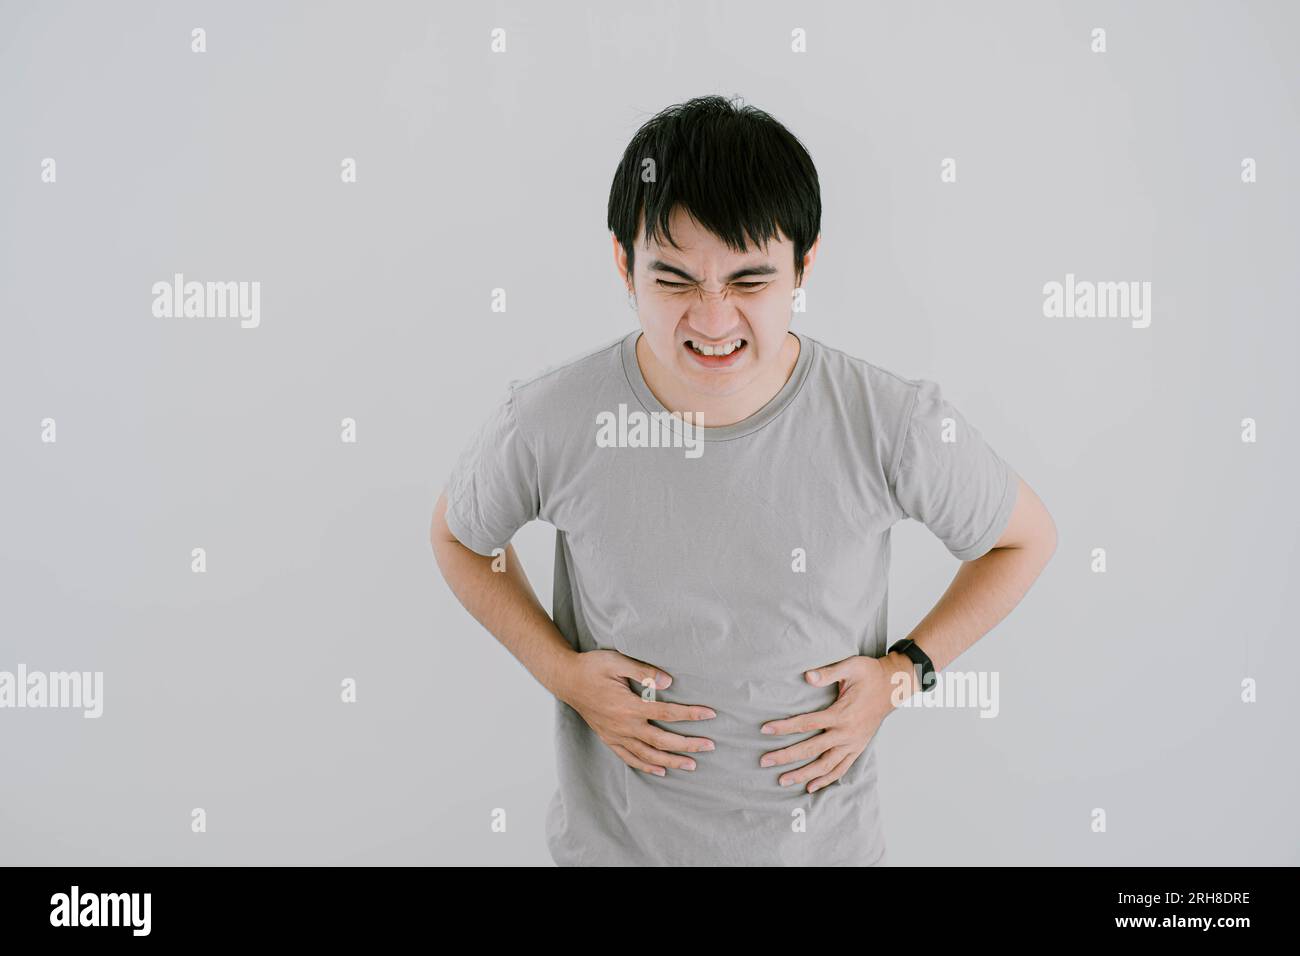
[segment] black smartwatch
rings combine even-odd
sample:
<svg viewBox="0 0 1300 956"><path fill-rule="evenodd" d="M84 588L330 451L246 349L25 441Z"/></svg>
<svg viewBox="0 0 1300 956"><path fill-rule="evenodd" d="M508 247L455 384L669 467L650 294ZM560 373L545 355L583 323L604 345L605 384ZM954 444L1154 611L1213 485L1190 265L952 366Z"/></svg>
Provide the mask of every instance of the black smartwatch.
<svg viewBox="0 0 1300 956"><path fill-rule="evenodd" d="M916 665L921 665L921 692L929 691L933 686L937 678L931 660L919 646L910 638L905 638L895 642L888 650L888 654L897 651L904 653Z"/></svg>

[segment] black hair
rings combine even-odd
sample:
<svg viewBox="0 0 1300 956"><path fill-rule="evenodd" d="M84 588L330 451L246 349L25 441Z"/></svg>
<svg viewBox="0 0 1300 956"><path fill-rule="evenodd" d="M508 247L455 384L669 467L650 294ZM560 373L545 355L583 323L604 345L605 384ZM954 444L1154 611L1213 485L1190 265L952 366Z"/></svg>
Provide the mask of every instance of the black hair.
<svg viewBox="0 0 1300 956"><path fill-rule="evenodd" d="M660 231L675 246L667 226L674 207L681 205L694 219L736 251L747 251L747 238L760 246L781 233L793 243L796 281L801 281L803 259L820 233L821 203L817 171L802 143L767 112L711 94L666 108L642 125L628 145L615 172L608 201L608 227L626 251L630 276L634 260L633 248L640 216L644 211L646 236L654 239ZM644 182L642 175L646 159L653 159L655 181Z"/></svg>

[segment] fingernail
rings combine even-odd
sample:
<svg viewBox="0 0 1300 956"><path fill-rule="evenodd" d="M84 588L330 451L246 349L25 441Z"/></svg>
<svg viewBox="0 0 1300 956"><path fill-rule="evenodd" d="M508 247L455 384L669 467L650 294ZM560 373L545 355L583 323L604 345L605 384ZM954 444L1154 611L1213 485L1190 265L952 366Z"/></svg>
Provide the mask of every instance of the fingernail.
<svg viewBox="0 0 1300 956"><path fill-rule="evenodd" d="M769 767L773 765L773 760L765 757L760 762L760 767Z"/></svg>
<svg viewBox="0 0 1300 956"><path fill-rule="evenodd" d="M814 670L808 673L808 676L811 681L815 682L819 680L819 675L818 671Z"/></svg>
<svg viewBox="0 0 1300 956"><path fill-rule="evenodd" d="M765 725L761 729L761 733L766 734L770 734L773 732L770 726Z"/></svg>
<svg viewBox="0 0 1300 956"><path fill-rule="evenodd" d="M704 741L701 747L701 751L712 751L715 749L714 745L712 741Z"/></svg>
<svg viewBox="0 0 1300 956"><path fill-rule="evenodd" d="M705 712L705 719L715 718L717 716L716 712L712 711L713 710L709 710Z"/></svg>
<svg viewBox="0 0 1300 956"><path fill-rule="evenodd" d="M664 768L657 767L653 769L655 774L662 777L666 775L666 772Z"/></svg>
<svg viewBox="0 0 1300 956"><path fill-rule="evenodd" d="M690 762L685 769L692 771L696 770L696 765L694 762Z"/></svg>

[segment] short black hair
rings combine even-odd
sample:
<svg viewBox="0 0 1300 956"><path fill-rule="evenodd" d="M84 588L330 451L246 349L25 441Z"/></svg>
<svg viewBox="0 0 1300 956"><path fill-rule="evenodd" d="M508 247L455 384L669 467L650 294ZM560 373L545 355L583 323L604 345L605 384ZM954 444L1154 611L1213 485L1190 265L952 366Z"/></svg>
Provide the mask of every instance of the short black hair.
<svg viewBox="0 0 1300 956"><path fill-rule="evenodd" d="M800 141L767 112L715 95L698 97L664 109L641 126L628 145L615 172L608 201L608 227L626 251L630 275L634 262L634 245L640 216L644 210L647 239L656 237L659 231L675 246L667 226L674 207L680 204L694 219L736 251L747 251L747 238L760 245L778 237L777 230L793 243L796 282L802 281L803 259L820 233L821 207L819 181L812 159ZM655 182L643 182L642 173L646 159L654 160Z"/></svg>

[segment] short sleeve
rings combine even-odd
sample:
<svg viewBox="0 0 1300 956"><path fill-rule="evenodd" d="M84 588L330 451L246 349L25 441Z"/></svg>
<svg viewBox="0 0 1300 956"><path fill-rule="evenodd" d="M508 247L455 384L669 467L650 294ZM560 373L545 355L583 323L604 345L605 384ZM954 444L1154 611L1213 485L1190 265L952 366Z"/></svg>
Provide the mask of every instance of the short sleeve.
<svg viewBox="0 0 1300 956"><path fill-rule="evenodd" d="M537 461L521 429L517 414L515 391L512 387L509 395L489 415L462 451L447 482L446 524L453 535L470 550L482 555L490 555L496 547L504 548L518 529L538 516L540 508Z"/></svg>
<svg viewBox="0 0 1300 956"><path fill-rule="evenodd" d="M897 503L906 515L924 524L959 561L973 560L990 551L1005 529L1015 505L1019 484L1018 475L984 440L979 431L945 399L936 383L921 379L918 384L900 448L892 484Z"/></svg>

